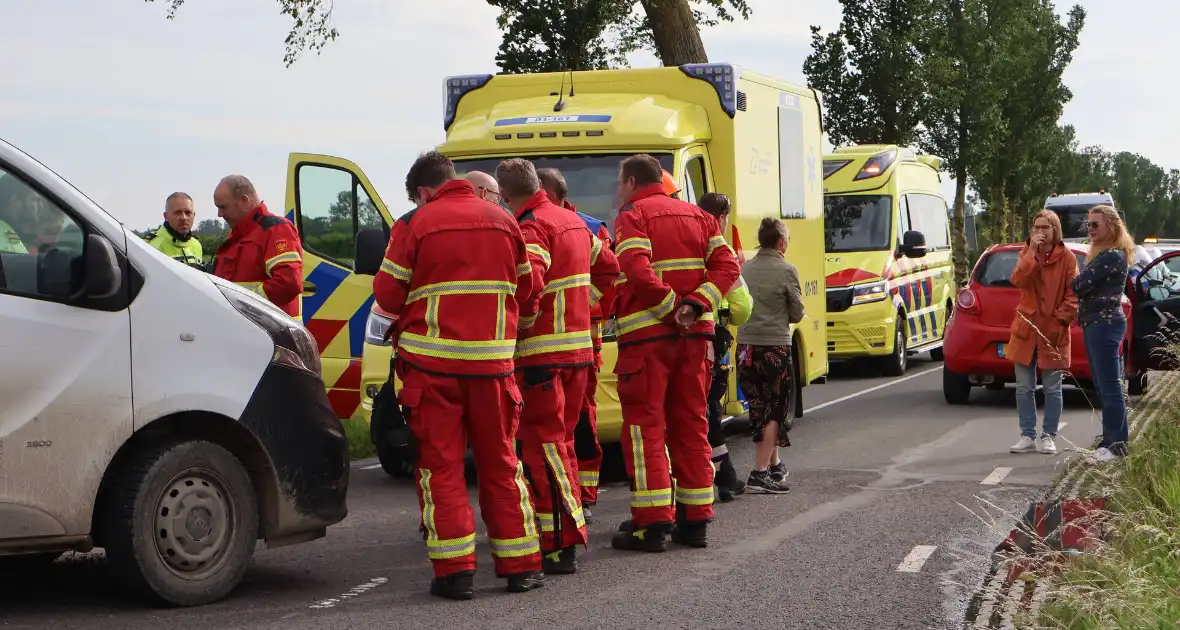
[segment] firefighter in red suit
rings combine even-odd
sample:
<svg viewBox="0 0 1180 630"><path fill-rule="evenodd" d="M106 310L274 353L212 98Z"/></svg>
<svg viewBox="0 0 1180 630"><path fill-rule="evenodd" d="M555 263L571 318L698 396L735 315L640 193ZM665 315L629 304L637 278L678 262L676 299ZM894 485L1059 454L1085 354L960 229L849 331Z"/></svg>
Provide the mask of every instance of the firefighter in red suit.
<svg viewBox="0 0 1180 630"><path fill-rule="evenodd" d="M591 508L596 504L602 458L602 450L597 435L596 412L597 374L601 367L602 331L603 322L609 315L613 287L609 286L600 289L592 285L592 298L597 296L597 302L592 300L591 315L591 326L594 355L593 369L588 372L586 392L581 413L574 434L574 443L568 447L574 451L577 461L580 495L586 520L592 522ZM543 188L553 203L575 213L598 238L602 245L599 255L606 265L618 265L611 248L611 238L606 223L590 215L579 212L568 199L568 184L559 170L554 168L536 169Z"/></svg>
<svg viewBox="0 0 1180 630"><path fill-rule="evenodd" d="M538 531L522 465L517 459L514 440L521 411L521 394L513 378L518 318L534 316L539 296L523 237L515 219L498 206L478 198L471 183L458 179L453 164L443 155L431 151L419 157L406 176L407 195L418 206L395 222L382 266L373 283L377 305L397 317L392 336L396 347L396 372L403 385L398 397L418 445L416 479L427 549L434 571L430 593L453 599L472 599L476 540L475 522L465 486L464 459L470 443L478 471L479 503L498 577L506 577L509 592L527 592L543 585Z"/></svg>
<svg viewBox="0 0 1180 630"><path fill-rule="evenodd" d="M526 242L534 281L543 287L536 317L522 317L515 356L517 382L523 394L524 406L518 436L541 529L544 572L565 575L576 571L575 545L586 545L585 519L578 488L577 462L569 448L582 410L588 376L593 367L594 357L590 317L593 289L600 292L613 282L618 273L617 263L601 255L602 244L578 216L550 202L530 161L518 158L502 161L495 172L501 195L519 222Z"/></svg>
<svg viewBox="0 0 1180 630"><path fill-rule="evenodd" d="M299 236L293 224L284 217L271 214L248 178L240 175L230 175L220 181L214 192L214 200L219 215L232 227L228 238L215 252L214 275L233 282L258 294L301 322L301 297L303 289L302 266L302 249Z"/></svg>
<svg viewBox="0 0 1180 630"><path fill-rule="evenodd" d="M615 368L623 417L622 444L631 485L631 520L624 522L612 539L612 547L628 550L665 551L669 532L673 541L695 547L707 547L707 525L713 515L713 471L707 421L707 389L711 379L713 314L718 304L739 278L740 269L719 230L717 221L690 203L670 198L663 189L660 163L649 155L635 155L622 161L619 178L620 198L626 200L615 222L615 246L623 280L616 288L614 311L618 324L619 353Z"/></svg>

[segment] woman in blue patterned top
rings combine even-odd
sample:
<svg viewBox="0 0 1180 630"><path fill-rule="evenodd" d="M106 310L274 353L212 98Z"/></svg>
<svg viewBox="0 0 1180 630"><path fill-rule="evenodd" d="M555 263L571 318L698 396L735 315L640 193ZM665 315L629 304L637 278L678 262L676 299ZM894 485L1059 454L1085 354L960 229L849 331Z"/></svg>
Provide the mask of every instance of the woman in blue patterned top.
<svg viewBox="0 0 1180 630"><path fill-rule="evenodd" d="M1121 344L1128 327L1121 303L1126 289L1129 266L1134 250L1134 242L1114 207L1102 205L1090 209L1087 225L1090 246L1086 266L1072 282L1072 287L1079 300L1078 324L1083 328L1085 345L1094 384L1102 402L1103 436L1094 456L1103 461L1110 461L1125 454L1129 437L1125 400L1122 387Z"/></svg>

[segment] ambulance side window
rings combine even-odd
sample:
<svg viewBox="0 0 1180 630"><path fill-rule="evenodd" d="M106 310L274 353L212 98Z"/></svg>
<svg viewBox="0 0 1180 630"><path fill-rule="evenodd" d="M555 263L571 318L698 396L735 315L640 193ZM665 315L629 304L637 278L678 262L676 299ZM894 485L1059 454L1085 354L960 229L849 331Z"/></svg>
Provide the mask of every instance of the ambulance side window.
<svg viewBox="0 0 1180 630"><path fill-rule="evenodd" d="M352 269L355 259L355 235L359 228L380 226L384 223L374 204L355 177L348 171L318 164L304 164L297 167L296 181L297 224L305 251Z"/></svg>
<svg viewBox="0 0 1180 630"><path fill-rule="evenodd" d="M910 210L907 196L902 195L898 197L898 214L897 243L900 246L905 232L911 230Z"/></svg>
<svg viewBox="0 0 1180 630"><path fill-rule="evenodd" d="M690 203L696 203L699 198L708 190L705 174L704 158L700 156L694 156L686 163L682 183L683 190L681 195L681 199Z"/></svg>

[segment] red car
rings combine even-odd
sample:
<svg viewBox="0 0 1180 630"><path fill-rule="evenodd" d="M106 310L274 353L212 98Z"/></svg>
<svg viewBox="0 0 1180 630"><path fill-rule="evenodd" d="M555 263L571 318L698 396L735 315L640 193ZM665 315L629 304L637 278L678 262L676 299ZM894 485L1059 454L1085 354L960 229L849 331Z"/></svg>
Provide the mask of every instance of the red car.
<svg viewBox="0 0 1180 630"><path fill-rule="evenodd" d="M972 387L985 386L990 389L1002 389L1008 383L1015 382L1014 364L1003 354L1010 337L1010 329L1020 298L1020 291L1008 281L1025 243L993 245L984 252L976 264L967 283L960 289L944 337L944 354L943 389L947 404L959 405L968 404ZM1090 369L1086 355L1082 331L1075 321L1071 327L1071 368L1067 374L1075 385L1092 389ZM1078 258L1079 268L1085 266L1086 244L1066 243ZM1131 300L1124 299L1124 312L1131 318ZM1132 327L1128 326L1128 342Z"/></svg>

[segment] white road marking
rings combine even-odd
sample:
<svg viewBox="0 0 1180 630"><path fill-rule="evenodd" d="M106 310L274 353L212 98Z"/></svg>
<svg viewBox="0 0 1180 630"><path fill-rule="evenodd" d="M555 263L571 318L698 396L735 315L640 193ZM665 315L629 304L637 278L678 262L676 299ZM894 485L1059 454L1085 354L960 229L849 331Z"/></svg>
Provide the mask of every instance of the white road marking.
<svg viewBox="0 0 1180 630"><path fill-rule="evenodd" d="M389 580L384 577L376 577L351 589L340 595L338 599L332 598L321 600L309 606L312 609L325 609L334 607L343 600L347 600L363 594L369 590L385 584Z"/></svg>
<svg viewBox="0 0 1180 630"><path fill-rule="evenodd" d="M381 464L377 464L361 467L360 466L359 470L371 470L381 468Z"/></svg>
<svg viewBox="0 0 1180 630"><path fill-rule="evenodd" d="M997 485L1012 471L1012 467L996 467L981 483L981 485Z"/></svg>
<svg viewBox="0 0 1180 630"><path fill-rule="evenodd" d="M889 387L929 374L942 370L943 368L940 366L890 381L886 383L863 390L805 409L804 413L811 413L821 409L854 399L869 393Z"/></svg>
<svg viewBox="0 0 1180 630"><path fill-rule="evenodd" d="M901 572L905 572L916 573L920 571L926 562L936 550L938 546L923 545L919 545L914 547L897 568L896 571Z"/></svg>

